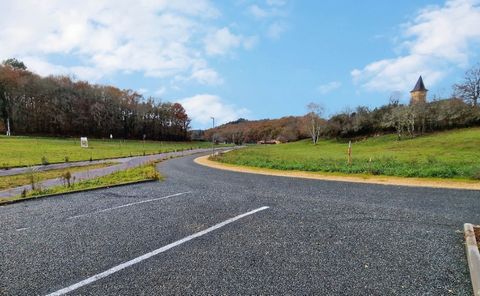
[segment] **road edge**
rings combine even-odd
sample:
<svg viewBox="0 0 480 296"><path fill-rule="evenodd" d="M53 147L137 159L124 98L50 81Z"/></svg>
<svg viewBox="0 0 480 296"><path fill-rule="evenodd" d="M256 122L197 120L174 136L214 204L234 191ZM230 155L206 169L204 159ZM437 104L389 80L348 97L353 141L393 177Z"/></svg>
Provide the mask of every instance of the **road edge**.
<svg viewBox="0 0 480 296"><path fill-rule="evenodd" d="M480 183L471 183L458 181L441 180L437 181L431 180L423 180L420 178L407 178L384 176L373 176L368 178L357 176L344 176L331 174L327 174L319 172L295 171L295 170L290 171L271 169L226 164L210 160L208 155L195 158L194 162L200 165L212 168L236 172L274 176L308 179L328 181L334 181L358 183L371 184L416 187L441 188L446 189L476 190L480 192Z"/></svg>
<svg viewBox="0 0 480 296"><path fill-rule="evenodd" d="M469 267L471 280L474 294L474 296L480 296L480 254L476 240L474 230L474 225L469 223L465 223L464 225L465 247L467 259Z"/></svg>

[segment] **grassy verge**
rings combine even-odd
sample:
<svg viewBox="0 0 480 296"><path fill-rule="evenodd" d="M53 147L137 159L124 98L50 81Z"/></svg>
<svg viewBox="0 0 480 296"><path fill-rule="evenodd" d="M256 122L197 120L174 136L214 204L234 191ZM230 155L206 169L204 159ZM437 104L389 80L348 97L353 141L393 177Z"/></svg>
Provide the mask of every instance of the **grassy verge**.
<svg viewBox="0 0 480 296"><path fill-rule="evenodd" d="M8 176L0 176L0 190L17 187L34 183L35 184L45 180L59 178L64 176L68 173L72 174L73 173L83 171L110 166L115 163L108 162L106 163L96 164L92 165L72 167L68 168L51 170L47 171L38 171L31 169L30 173Z"/></svg>
<svg viewBox="0 0 480 296"><path fill-rule="evenodd" d="M7 168L52 163L58 163L72 161L93 160L133 156L154 154L167 152L200 148L210 148L212 143L204 142L177 142L155 141L123 140L111 140L89 139L89 148L81 148L79 138L54 138L32 137L13 137L0 136L0 168Z"/></svg>
<svg viewBox="0 0 480 296"><path fill-rule="evenodd" d="M236 165L274 169L349 174L380 175L404 177L433 178L443 178L465 180L480 180L480 163L478 159L478 148L480 144L480 128L472 128L439 133L400 141L393 135L375 137L353 143L353 161L350 166L347 162L347 143L334 140L323 140L317 145L313 145L308 141L302 141L278 145L258 145L230 152L213 159L217 161Z"/></svg>
<svg viewBox="0 0 480 296"><path fill-rule="evenodd" d="M156 171L155 163L149 164L126 170L117 172L97 178L81 181L77 183L71 184L71 186L58 186L44 189L29 191L23 196L19 196L6 198L0 198L0 204L12 201L23 199L32 198L40 196L78 191L99 188L107 187L115 185L131 183L148 180L159 180L163 177Z"/></svg>

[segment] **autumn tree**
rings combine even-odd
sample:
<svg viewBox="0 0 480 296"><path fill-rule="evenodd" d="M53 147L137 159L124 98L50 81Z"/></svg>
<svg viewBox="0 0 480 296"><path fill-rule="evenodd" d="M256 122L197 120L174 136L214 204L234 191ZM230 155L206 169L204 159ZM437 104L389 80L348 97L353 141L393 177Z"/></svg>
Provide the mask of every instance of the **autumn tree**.
<svg viewBox="0 0 480 296"><path fill-rule="evenodd" d="M85 81L76 81L67 76L56 76L42 77L27 70L21 61L10 59L0 65L0 117L2 130L8 130L9 125L12 133L60 136L77 136L82 135L98 137L107 137L111 134L115 137L135 139L142 139L144 135L149 139L162 140L188 140L189 119L184 108L179 104L158 101L153 98L146 98L132 90L122 90L115 87L102 85L93 85Z"/></svg>

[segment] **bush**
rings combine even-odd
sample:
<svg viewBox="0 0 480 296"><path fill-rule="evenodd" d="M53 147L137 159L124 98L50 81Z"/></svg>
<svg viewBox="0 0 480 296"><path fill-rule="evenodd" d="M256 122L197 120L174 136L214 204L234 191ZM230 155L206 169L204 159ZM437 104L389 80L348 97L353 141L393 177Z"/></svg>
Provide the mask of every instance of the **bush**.
<svg viewBox="0 0 480 296"><path fill-rule="evenodd" d="M41 161L42 165L48 165L49 163L48 159L44 156L42 156Z"/></svg>

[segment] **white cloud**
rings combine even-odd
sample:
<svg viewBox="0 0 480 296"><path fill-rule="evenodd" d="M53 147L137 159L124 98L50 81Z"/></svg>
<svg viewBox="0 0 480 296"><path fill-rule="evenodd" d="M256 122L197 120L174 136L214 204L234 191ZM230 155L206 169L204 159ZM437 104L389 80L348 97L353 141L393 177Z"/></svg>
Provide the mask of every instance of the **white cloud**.
<svg viewBox="0 0 480 296"><path fill-rule="evenodd" d="M165 88L167 87L162 87L158 89L153 93L157 96L163 96L165 93L167 89Z"/></svg>
<svg viewBox="0 0 480 296"><path fill-rule="evenodd" d="M256 4L253 4L248 7L248 12L255 18L266 25L266 29L265 33L268 38L273 39L277 39L289 28L285 20L288 15L288 10L286 6L288 0L266 0L264 5L260 6Z"/></svg>
<svg viewBox="0 0 480 296"><path fill-rule="evenodd" d="M270 12L266 10L261 8L257 5L253 4L255 5L251 5L249 8L250 13L255 17L261 19L259 18L264 18L270 16Z"/></svg>
<svg viewBox="0 0 480 296"><path fill-rule="evenodd" d="M216 71L208 66L205 55L198 47L198 43L203 40L220 13L209 0L146 0L140 1L92 0L78 1L44 0L39 6L38 1L30 0L19 1L5 0L0 3L0 59L15 57L24 60L29 68L42 74L72 74L82 79L95 80L113 73L133 73L138 72L151 77L169 78L179 76L190 77L200 82L217 84L221 79ZM227 43L218 45L217 52L224 53L239 47L248 48L251 44L248 38L231 34L228 28L222 28ZM59 56L69 59L68 66L53 62Z"/></svg>
<svg viewBox="0 0 480 296"><path fill-rule="evenodd" d="M267 30L267 36L272 39L278 39L281 35L283 33L287 30L287 26L285 24L277 22L273 22L275 23L270 24Z"/></svg>
<svg viewBox="0 0 480 296"><path fill-rule="evenodd" d="M467 66L471 52L471 44L480 41L480 9L478 0L451 0L446 2L444 6L430 6L419 11L415 19L409 23L403 25L403 41L400 46L406 53L394 58L380 60L370 63L362 69L354 69L351 74L355 82L360 84L364 88L368 90L390 91L395 90L406 90L415 82L419 75L423 75L428 85L433 85L444 77L452 67Z"/></svg>
<svg viewBox="0 0 480 296"><path fill-rule="evenodd" d="M224 55L228 53L233 49L242 46L246 49L250 49L254 45L255 41L255 37L245 37L241 35L236 35L230 32L230 31L226 26L213 32L208 35L207 36L204 41L207 54L212 55Z"/></svg>
<svg viewBox="0 0 480 296"><path fill-rule="evenodd" d="M248 114L250 110L243 108L239 108L233 105L227 103L218 96L209 94L201 94L186 98L177 101L185 108L188 115L192 118L194 122L200 125L204 128L209 126L212 122L211 117L214 117L216 125L218 125L235 120Z"/></svg>
<svg viewBox="0 0 480 296"><path fill-rule="evenodd" d="M223 83L223 79L219 76L217 72L211 69L201 69L192 73L191 78L195 79L196 80L200 83L205 84L216 85L221 84Z"/></svg>
<svg viewBox="0 0 480 296"><path fill-rule="evenodd" d="M328 83L320 85L318 88L318 91L322 94L326 94L331 92L341 87L341 82L337 81L333 81Z"/></svg>

